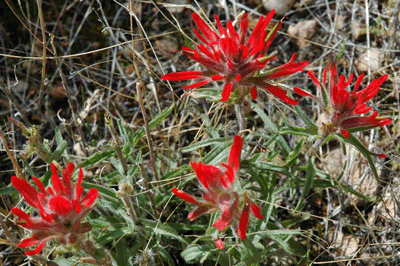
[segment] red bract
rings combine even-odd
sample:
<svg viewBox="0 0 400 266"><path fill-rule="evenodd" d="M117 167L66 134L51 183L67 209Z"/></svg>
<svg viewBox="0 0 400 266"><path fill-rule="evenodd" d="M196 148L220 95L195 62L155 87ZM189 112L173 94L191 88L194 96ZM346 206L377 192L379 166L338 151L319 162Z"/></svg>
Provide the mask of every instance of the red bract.
<svg viewBox="0 0 400 266"><path fill-rule="evenodd" d="M267 33L266 29L274 15L274 10L265 16L260 18L252 33L248 36L248 25L247 14L243 15L238 32L235 29L232 22L228 20L226 29L223 27L218 17L214 16L218 28L218 32L210 28L207 24L197 13L193 13L192 17L200 31L194 28L194 32L203 44L197 45L197 49L191 49L187 47L182 48L183 54L188 56L195 61L203 65L207 69L203 71L193 71L170 73L162 76L162 80L175 81L199 79L196 83L183 87L185 89L193 89L207 84L213 81L224 80L224 86L221 101L228 101L232 91L237 90L239 99L250 93L254 100L257 95L257 87L265 89L286 103L293 105L299 104L298 102L287 96L287 92L277 86L270 83L270 81L287 76L302 70L310 63L307 60L299 63L294 63L296 55L294 54L288 63L261 73L260 71L265 68L267 63L277 58L265 56L271 43L281 26L282 22L277 23L271 31Z"/></svg>
<svg viewBox="0 0 400 266"><path fill-rule="evenodd" d="M323 76L323 83L320 82L311 71L308 74L316 86L320 89L322 96L322 102L325 112L329 118L329 122L321 124L322 134L327 135L339 131L345 138L349 138L349 131L358 131L387 125L391 123L391 119L378 117L378 111L374 111L373 113L368 115L372 108L367 106L366 102L373 98L378 92L380 87L387 79L389 75L385 75L372 81L368 86L361 90L359 90L364 75L362 74L357 78L353 90L349 92L347 89L353 81L353 74L347 79L342 75L338 78L336 65L332 64L328 69L324 69ZM295 88L294 91L304 96L314 96L298 88ZM329 70L329 82L326 77Z"/></svg>
<svg viewBox="0 0 400 266"><path fill-rule="evenodd" d="M36 177L32 178L39 190L34 189L30 184L23 179L12 175L11 181L15 188L20 192L27 203L37 210L39 216L33 217L17 207L10 210L20 218L19 224L23 227L34 231L32 236L21 241L17 246L22 248L30 246L37 245L35 249L24 253L27 255L33 255L39 253L43 248L46 242L51 239L55 239L65 244L71 244L78 243L82 238L83 234L91 230L91 225L88 223L82 223L83 218L93 207L98 194L97 189L93 188L82 198L83 190L82 185L83 173L81 168L76 186L72 182L71 178L74 168L73 164L69 163L67 167L63 172L62 179L60 179L55 166L51 163L52 177L52 186L45 188L42 182Z"/></svg>
<svg viewBox="0 0 400 266"><path fill-rule="evenodd" d="M258 219L262 219L261 210L256 204L252 202L247 194L240 195L233 186L235 181L235 176L238 170L241 151L243 141L240 136L235 136L233 145L231 149L227 163L220 163L226 170L224 171L213 165L208 165L201 163L191 162L191 166L195 171L198 179L203 186L204 190L203 199L199 200L177 188L173 188L172 191L178 197L197 206L188 216L191 221L202 215L218 211L223 212L220 217L213 225L218 231L222 231L230 225L237 231L239 237L243 240L246 238L246 231L249 218L250 210ZM218 249L223 249L224 245L221 239L214 240ZM241 213L240 206L243 206Z"/></svg>

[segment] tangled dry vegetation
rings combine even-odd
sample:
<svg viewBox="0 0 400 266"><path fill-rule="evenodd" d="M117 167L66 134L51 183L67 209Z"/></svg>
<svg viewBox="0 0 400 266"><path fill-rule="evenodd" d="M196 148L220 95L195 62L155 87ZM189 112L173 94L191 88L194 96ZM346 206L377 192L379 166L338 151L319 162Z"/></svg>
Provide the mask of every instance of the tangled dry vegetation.
<svg viewBox="0 0 400 266"><path fill-rule="evenodd" d="M1 212L0 265L39 265L57 257L69 258L68 250L46 256L38 255L28 262L16 244L27 234L17 224L9 209L18 203L18 196L10 187L10 179L18 162L25 176L42 176L63 140L68 144L59 156L62 165L68 160L83 165L86 182L118 190L120 182L112 157L90 164L87 159L96 154L104 154L118 143L124 143L123 135L117 136L123 126L116 121L123 120L134 133L173 105L173 111L150 130L152 142L143 134L135 148L139 176L135 190L139 199L148 192L164 194L163 201L156 197L157 216L138 203L141 209L156 222L176 224L190 223L186 218L188 209L176 201L171 201L170 188L189 174L189 168L180 168L206 155L212 149L206 146L190 150L187 146L206 139L232 136L239 131L232 106L205 100L200 93L182 90L183 82L168 83L159 79L163 74L197 68L191 60L179 52L182 46L192 47L195 40L191 13L201 11L211 20L214 13L224 21L235 18L242 10L249 12L250 28L256 24L260 15L268 13L261 0L230 1L115 1L85 0L13 1L7 0L0 7L0 119L1 123L0 162ZM399 0L301 0L294 3L284 14L283 26L269 50L280 57L276 65L287 62L295 51L298 61L307 60L311 63L307 68L318 75L333 59L346 77L351 73L365 73L368 81L385 74L390 75L371 106L380 110L380 115L392 118L392 125L359 133L358 138L371 150L388 155L386 159L374 158L378 173L378 179L370 172L366 158L357 150L335 139L315 149L306 141L298 151L298 163L305 166L311 152L320 175L327 174L332 178L332 187L313 185L307 195L302 195L301 183L279 173L276 177L274 205L271 219L282 228L298 229L301 234L293 236L302 256L277 247L263 265L400 265L400 184L399 57L400 49ZM271 153L268 143L269 132L253 105L257 105L264 110L275 124L281 126L287 121L300 126L305 125L291 110L263 92L256 101L248 100L247 129L260 135L251 139L246 152L249 159L256 153ZM139 265L162 265L163 253L151 246L148 250L138 250L131 262ZM321 119L322 110L312 99L295 95L305 113L314 121ZM176 265L185 265L179 246L160 238L160 244ZM299 73L284 81L286 85L299 87L315 92L315 87L305 73ZM283 135L286 142L294 148L301 136ZM217 256L200 262L205 265L224 264ZM105 243L111 254L120 243L114 240ZM280 155L272 157L276 165L283 165L287 159ZM185 180L187 190L196 191L190 180ZM304 206L298 209L298 199L304 197ZM195 224L208 224L208 219L199 219ZM154 177L149 187L144 176ZM93 216L104 215L101 210L95 210ZM273 246L273 240L266 240L263 244ZM9 117L21 122L11 124ZM124 239L130 249L135 245ZM202 232L188 230L194 236ZM171 175L171 169L182 169ZM9 159L13 153L17 160ZM152 168L157 157L156 169Z"/></svg>

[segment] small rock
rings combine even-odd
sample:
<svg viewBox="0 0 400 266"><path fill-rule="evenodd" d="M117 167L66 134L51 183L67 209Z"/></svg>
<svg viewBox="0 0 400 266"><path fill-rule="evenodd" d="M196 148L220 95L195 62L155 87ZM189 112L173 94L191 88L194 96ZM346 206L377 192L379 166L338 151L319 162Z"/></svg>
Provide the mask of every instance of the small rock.
<svg viewBox="0 0 400 266"><path fill-rule="evenodd" d="M283 15L290 10L290 9L293 5L295 1L296 0L263 0L262 3L265 9L269 10L270 11L274 9L275 9L277 15Z"/></svg>
<svg viewBox="0 0 400 266"><path fill-rule="evenodd" d="M355 40L359 40L364 34L362 30L362 28L360 22L356 21L353 21L349 24L351 24L351 32L354 39Z"/></svg>
<svg viewBox="0 0 400 266"><path fill-rule="evenodd" d="M63 99L67 97L67 93L64 87L65 86L59 85L50 89L49 93L52 98L57 99Z"/></svg>
<svg viewBox="0 0 400 266"><path fill-rule="evenodd" d="M179 46L176 40L177 39L171 38L162 38L164 39L156 40L154 45L154 49L162 55L168 57L170 57L178 52L179 52Z"/></svg>
<svg viewBox="0 0 400 266"><path fill-rule="evenodd" d="M368 66L370 67L371 71L376 72L380 67L381 69L384 58L384 53L381 51L377 49L369 49L371 50L367 51L359 56L357 60L356 58L355 64L357 71L362 72L367 72L368 70Z"/></svg>
<svg viewBox="0 0 400 266"><path fill-rule="evenodd" d="M11 90L14 92L22 93L23 92L27 90L29 86L28 82L25 81L21 79L17 80L18 81L13 80L9 82Z"/></svg>
<svg viewBox="0 0 400 266"><path fill-rule="evenodd" d="M306 20L304 21L300 21L295 25L290 25L287 31L289 35L290 35L296 38L296 43L300 48L308 44L307 40L311 40L317 31L318 27L318 22L315 20Z"/></svg>
<svg viewBox="0 0 400 266"><path fill-rule="evenodd" d="M347 25L345 21L346 19L346 17L341 15L338 15L336 18L335 28L338 30L341 30Z"/></svg>
<svg viewBox="0 0 400 266"><path fill-rule="evenodd" d="M346 234L343 233L342 230L336 231L332 230L328 231L328 241L331 242L331 247L335 248L336 250L337 255L342 256L350 256L354 254L357 252L359 245L358 246L359 239L352 235Z"/></svg>
<svg viewBox="0 0 400 266"><path fill-rule="evenodd" d="M296 6L300 8L304 6L308 6L312 4L313 4L314 0L302 0L299 4L295 4L298 5Z"/></svg>

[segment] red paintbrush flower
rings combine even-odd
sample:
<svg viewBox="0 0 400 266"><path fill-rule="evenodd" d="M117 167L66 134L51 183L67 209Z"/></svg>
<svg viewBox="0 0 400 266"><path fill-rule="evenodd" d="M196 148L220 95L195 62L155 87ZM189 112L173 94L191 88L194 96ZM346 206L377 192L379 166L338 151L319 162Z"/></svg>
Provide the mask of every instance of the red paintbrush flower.
<svg viewBox="0 0 400 266"><path fill-rule="evenodd" d="M322 103L324 111L328 117L328 122L321 125L322 135L328 135L339 131L345 138L349 138L349 131L358 131L388 125L392 122L389 118L378 117L378 111L374 111L373 113L368 115L372 108L367 106L366 102L373 98L378 92L380 87L387 79L389 75L385 75L372 81L368 86L361 90L359 90L364 75L362 74L357 78L353 90L349 92L347 89L353 81L353 74L347 79L342 75L338 78L336 65L332 64L328 69L324 69L323 76L323 83L320 82L310 70L308 74L314 83L322 93L322 100L318 100ZM313 97L312 95L298 88L294 88L294 91L300 95ZM327 73L329 70L329 80L327 86Z"/></svg>
<svg viewBox="0 0 400 266"><path fill-rule="evenodd" d="M253 213L258 219L262 219L261 210L256 204L252 202L246 193L240 195L233 186L235 181L235 176L238 170L241 151L243 141L240 136L235 136L233 145L230 152L227 164L221 163L226 170L224 171L213 165L208 165L201 163L191 162L191 166L195 171L198 179L203 186L204 190L203 199L199 200L179 189L173 187L172 192L178 197L197 206L188 216L191 221L202 215L218 211L223 212L220 217L213 225L218 231L222 231L230 225L238 232L239 237L243 240L246 238L246 231L249 218L250 208ZM222 239L214 240L218 249L224 249ZM241 212L239 208L242 204L243 208Z"/></svg>
<svg viewBox="0 0 400 266"><path fill-rule="evenodd" d="M265 89L286 103L293 105L299 104L298 102L287 96L287 92L279 87L270 83L273 80L287 76L302 70L310 63L307 60L299 63L294 63L296 55L294 54L288 63L272 69L262 72L267 63L277 58L276 56L270 57L266 56L267 51L277 32L281 27L282 22L277 23L271 31L267 33L266 29L275 12L274 10L265 16L260 18L252 33L248 36L248 25L247 14L245 14L241 20L239 29L237 32L229 19L226 28L223 27L218 17L214 16L219 31L214 31L207 24L197 13L193 13L192 17L200 31L194 28L194 32L203 44L197 45L197 49L191 49L187 47L182 48L183 54L188 56L195 61L203 65L207 69L203 71L191 71L172 73L162 76L162 80L175 81L199 79L196 83L183 87L185 89L193 89L207 84L213 81L224 80L224 86L221 101L227 101L232 92L236 90L239 99L250 93L254 100L257 95L257 87Z"/></svg>
<svg viewBox="0 0 400 266"><path fill-rule="evenodd" d="M71 244L78 243L82 238L83 234L91 230L91 225L88 223L82 223L83 218L93 207L98 194L97 189L93 188L82 198L83 190L82 185L83 173L81 168L76 186L72 182L71 178L74 168L73 164L69 163L67 167L63 172L61 181L55 166L51 163L52 177L52 186L45 188L42 182L36 177L32 178L39 190L34 189L30 184L23 179L12 175L11 181L15 188L20 192L27 203L37 210L39 216L32 216L20 209L16 208L10 210L20 218L19 225L27 229L33 230L33 235L21 241L17 246L23 248L30 246L36 245L38 246L33 250L25 252L26 255L33 255L39 253L43 248L46 242L51 239L55 239L64 244Z"/></svg>

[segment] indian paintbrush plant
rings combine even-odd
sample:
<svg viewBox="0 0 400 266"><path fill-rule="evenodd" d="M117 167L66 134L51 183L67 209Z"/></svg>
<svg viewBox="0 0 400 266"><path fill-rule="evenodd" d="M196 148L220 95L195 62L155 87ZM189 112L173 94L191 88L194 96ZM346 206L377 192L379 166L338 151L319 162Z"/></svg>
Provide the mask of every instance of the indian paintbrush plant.
<svg viewBox="0 0 400 266"><path fill-rule="evenodd" d="M260 208L251 200L246 192L239 194L235 185L236 175L238 171L240 162L240 158L243 142L241 136L235 136L234 141L228 159L228 163L220 163L226 170L224 171L213 165L209 165L201 163L191 162L191 165L195 172L198 180L201 184L204 191L201 199L197 199L191 195L177 188L172 189L173 193L184 200L197 206L188 216L189 220L194 220L202 215L214 212L222 212L220 217L213 225L218 231L222 231L230 225L233 229L242 240L246 239L246 232L249 219L250 208L255 217L261 220L263 219ZM218 249L223 249L224 247L221 237L214 240Z"/></svg>
<svg viewBox="0 0 400 266"><path fill-rule="evenodd" d="M35 249L25 252L26 255L33 255L40 252L48 240L56 240L63 244L70 244L79 245L87 232L91 230L91 225L83 220L86 214L92 210L98 195L98 191L94 188L90 189L86 195L83 195L84 191L82 187L83 173L80 168L77 184L73 185L71 177L75 167L71 162L63 172L61 180L58 174L55 166L52 162L51 167L52 175L51 179L52 185L46 188L38 178L32 177L38 189L33 188L28 182L21 178L14 176L11 179L13 186L20 192L27 203L36 210L36 214L30 215L20 208L12 208L11 211L19 217L18 225L33 231L32 236L21 241L17 246L23 248L32 246L36 246Z"/></svg>
<svg viewBox="0 0 400 266"><path fill-rule="evenodd" d="M182 47L182 53L204 66L207 70L197 71L190 71L171 73L162 76L163 80L173 81L188 80L200 80L195 83L182 87L185 89L194 89L206 85L211 82L222 80L224 84L221 96L221 101L227 101L230 99L236 103L241 102L246 95L250 94L254 100L257 96L257 88L261 88L266 90L287 104L296 105L299 103L286 95L287 91L274 84L276 80L290 75L303 70L309 63L308 61L295 63L296 54L293 54L289 62L278 67L270 69L266 69L268 63L273 60L277 59L277 56L267 56L268 50L271 44L282 24L280 20L268 33L267 28L273 17L276 11L272 11L265 16L261 16L257 24L250 35L248 35L248 25L247 12L241 18L239 30L235 30L232 21L228 20L226 28L223 27L219 18L214 16L217 25L218 31L211 29L203 19L197 13L193 13L192 17L200 31L194 28L194 32L202 43L196 46L196 49L191 49L187 47ZM234 100L230 98L232 92L235 92Z"/></svg>

